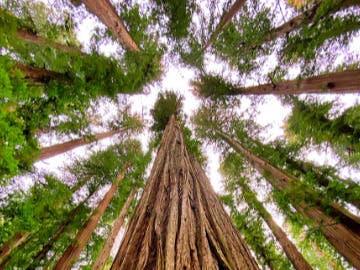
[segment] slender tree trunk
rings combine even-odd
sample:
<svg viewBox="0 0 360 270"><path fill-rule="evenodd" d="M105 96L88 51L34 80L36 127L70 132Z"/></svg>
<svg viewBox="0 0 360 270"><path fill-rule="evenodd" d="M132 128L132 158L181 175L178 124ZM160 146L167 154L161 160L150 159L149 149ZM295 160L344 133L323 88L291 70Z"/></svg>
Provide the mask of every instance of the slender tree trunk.
<svg viewBox="0 0 360 270"><path fill-rule="evenodd" d="M315 223L323 233L328 240L335 248L343 256L355 267L360 268L360 236L358 229L354 228L350 228L337 221L333 218L324 214L316 205L309 205L303 201L294 205L297 211ZM266 170L271 174L267 179L274 187L283 190L289 190L291 187L290 182L295 180L294 178L272 166L262 159L256 156L248 150L232 139L226 134L216 129L216 133L234 149L245 156L261 174Z"/></svg>
<svg viewBox="0 0 360 270"><path fill-rule="evenodd" d="M77 234L74 240L66 250L62 256L57 263L54 269L59 270L71 269L71 267L74 262L78 257L85 246L95 228L116 192L118 188L120 181L124 178L125 174L125 169L117 178L98 206L93 212L93 213L88 220L83 226L82 228Z"/></svg>
<svg viewBox="0 0 360 270"><path fill-rule="evenodd" d="M14 248L9 255L5 257L5 258L0 264L0 270L2 270L6 268L7 266L11 261L13 254L12 252L16 249ZM29 235L31 236L26 237L26 240L22 241L20 245L16 246L18 247L16 248L21 250L24 247L32 240L34 235Z"/></svg>
<svg viewBox="0 0 360 270"><path fill-rule="evenodd" d="M0 249L0 263L17 247L21 244L29 237L30 233L31 232L21 231L19 232L18 232L8 241L2 244L1 248Z"/></svg>
<svg viewBox="0 0 360 270"><path fill-rule="evenodd" d="M24 65L20 63L16 63L18 64L15 64L15 68L19 69L24 75L24 78L34 83L46 83L53 79L64 79L65 76L63 74L41 68L30 66Z"/></svg>
<svg viewBox="0 0 360 270"><path fill-rule="evenodd" d="M72 52L78 53L82 53L81 49L74 47L68 46L53 42L42 37L38 35L29 29L18 29L16 33L16 37L19 39L24 40L24 41L34 43L39 45L51 47L62 51L67 52L74 53Z"/></svg>
<svg viewBox="0 0 360 270"><path fill-rule="evenodd" d="M285 253L289 259L292 263L295 269L300 270L307 270L305 269L311 270L312 268L302 255L297 249L295 245L289 240L286 234L276 223L272 218L270 214L262 204L262 203L258 201L255 194L251 190L246 183L240 181L240 184L243 190L243 194L247 203L250 205L254 206L268 225L275 237L282 247Z"/></svg>
<svg viewBox="0 0 360 270"><path fill-rule="evenodd" d="M343 93L358 93L360 90L360 70L345 71L326 74L308 78L297 80L289 80L276 83L272 83L255 86L238 88L232 88L228 95L268 95L266 94L277 95L290 94L294 95L305 94L323 94L332 93L336 94Z"/></svg>
<svg viewBox="0 0 360 270"><path fill-rule="evenodd" d="M319 2L312 6L313 7L301 14L293 18L276 28L271 31L264 41L268 41L273 40L293 31L301 27L302 24L305 23L309 24L314 21L315 16L320 4L318 3L321 1L316 1ZM338 9L334 9L331 13L348 8L352 6L357 6L359 5L359 1L355 0L344 0L340 2L342 3Z"/></svg>
<svg viewBox="0 0 360 270"><path fill-rule="evenodd" d="M132 201L133 201L135 195L135 191L132 191L126 201L122 208L120 213L113 225L112 229L108 236L106 241L101 251L98 256L96 261L92 268L94 270L102 270L106 264L107 261L110 255L111 250L114 244L116 238L122 226L125 219L126 214L127 214Z"/></svg>
<svg viewBox="0 0 360 270"><path fill-rule="evenodd" d="M229 10L229 11L224 14L223 15L219 23L216 27L214 32L213 32L203 48L203 51L205 51L217 37L223 30L232 19L243 6L245 4L245 0L236 0Z"/></svg>
<svg viewBox="0 0 360 270"><path fill-rule="evenodd" d="M163 138L154 163L151 174L124 237L111 269L121 270L142 269L240 269L259 269L249 250L225 211L219 199L213 190L204 172L196 160L192 160L187 151L180 127L173 115L164 131Z"/></svg>
<svg viewBox="0 0 360 270"><path fill-rule="evenodd" d="M124 44L126 48L132 51L140 51L140 49L127 30L123 22L117 13L115 9L109 0L96 0L98 1L90 0L81 0L89 11L98 17L101 22L105 24L119 41ZM73 3L76 5L78 1L71 0L76 3Z"/></svg>
<svg viewBox="0 0 360 270"><path fill-rule="evenodd" d="M241 149L247 152L248 156L256 159L262 167L261 170L269 170L277 179L281 179L278 188L284 190L291 189L293 183L299 183L300 181L299 179L273 166L266 161L260 158L255 155L250 151L239 144L235 141L231 139L228 135L218 130L216 132L225 140L234 147L241 147ZM360 234L360 218L350 212L335 202L332 202L329 204L332 208L332 212L328 214L340 221L343 225L347 227L356 234ZM313 203L315 203L320 207L323 200L319 199ZM313 190L306 189L305 192L309 195L313 193Z"/></svg>
<svg viewBox="0 0 360 270"><path fill-rule="evenodd" d="M89 140L85 138L79 138L67 142L54 145L47 147L45 147L41 149L41 153L37 160L41 160L53 157L60 154L64 153L78 147L85 145L89 143ZM111 137L116 134L124 130L125 129L117 129L119 130L114 130L94 135L96 140L100 140Z"/></svg>
<svg viewBox="0 0 360 270"><path fill-rule="evenodd" d="M76 216L89 199L93 194L95 192L92 192L75 208L73 210L67 217L65 221L60 225L47 244L43 246L43 247L36 255L33 260L33 263L26 269L35 269L41 261L41 260L45 258L48 252L50 251L54 244L59 238L65 230L66 228Z"/></svg>
<svg viewBox="0 0 360 270"><path fill-rule="evenodd" d="M340 177L336 176L335 178L341 180L332 180L331 177L333 176L324 176L320 174L315 172L314 175L315 179L317 180L317 184L330 190L332 190L331 186L329 187L332 181L346 184L348 186L345 191L344 197L350 197L352 194L352 189L358 186L359 185L350 180L346 179L341 179ZM288 158L287 157L286 162L289 165L293 168L299 171L304 174L306 174L308 170L305 162L299 160L295 160ZM360 209L360 198L358 199L345 199L343 200L353 205L359 209Z"/></svg>

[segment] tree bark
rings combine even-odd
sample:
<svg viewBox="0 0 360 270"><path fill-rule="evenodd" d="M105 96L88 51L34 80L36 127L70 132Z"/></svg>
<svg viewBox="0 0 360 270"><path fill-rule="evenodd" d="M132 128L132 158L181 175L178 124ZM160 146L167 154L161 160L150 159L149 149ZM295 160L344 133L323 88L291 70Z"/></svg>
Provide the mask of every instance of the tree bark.
<svg viewBox="0 0 360 270"><path fill-rule="evenodd" d="M204 172L196 160L190 158L179 125L172 115L165 131L150 176L122 242L111 269L115 270L149 269L259 269L249 250L225 211L219 199L213 190Z"/></svg>
<svg viewBox="0 0 360 270"><path fill-rule="evenodd" d="M300 28L303 23L309 23L313 22L314 19L318 8L319 8L319 3L315 3L310 9L299 15L293 18L276 28L271 31L264 41L268 41L273 40L293 31L299 28ZM359 2L356 0L342 0L339 8L332 11L331 14L344 9L348 8L352 6L358 6ZM321 1L316 1L319 2Z"/></svg>
<svg viewBox="0 0 360 270"><path fill-rule="evenodd" d="M106 241L102 249L97 258L95 263L92 268L94 270L102 270L104 267L110 255L111 250L114 244L116 238L122 226L125 219L126 214L127 214L132 201L133 201L135 195L135 191L132 191L126 201L122 208L120 213L113 225L112 229L108 236Z"/></svg>
<svg viewBox="0 0 360 270"><path fill-rule="evenodd" d="M324 235L337 251L349 261L355 268L360 268L360 236L357 223L357 228L351 228L337 221L333 218L324 214L316 205L310 205L303 201L297 204L294 204L295 209L317 225ZM232 139L226 134L218 130L214 131L235 150L246 157L262 175L264 171L268 171L270 175L267 179L273 187L282 190L289 190L291 187L290 182L298 180L279 170L262 159L258 157Z"/></svg>
<svg viewBox="0 0 360 270"><path fill-rule="evenodd" d="M275 95L292 94L290 95L309 94L326 94L330 93L334 94L345 93L358 93L360 90L360 70L355 70L345 71L326 74L308 78L297 80L289 80L276 83L271 83L255 86L248 87L234 88L232 90L228 95L265 95L270 94Z"/></svg>
<svg viewBox="0 0 360 270"><path fill-rule="evenodd" d="M205 51L217 37L220 33L232 19L236 14L243 6L245 4L245 0L236 0L229 10L229 11L224 14L223 15L219 23L216 27L214 32L213 32L203 48L203 51Z"/></svg>
<svg viewBox="0 0 360 270"><path fill-rule="evenodd" d="M17 247L22 243L29 237L30 233L31 232L21 231L19 232L18 232L8 241L2 244L1 248L0 249L0 263Z"/></svg>
<svg viewBox="0 0 360 270"><path fill-rule="evenodd" d="M82 250L85 246L95 228L116 192L118 188L120 181L124 178L126 169L121 173L119 174L117 178L114 182L111 187L88 220L83 226L81 230L77 234L74 240L66 250L61 257L57 263L54 269L59 270L71 269L71 267L74 262L80 254Z"/></svg>
<svg viewBox="0 0 360 270"><path fill-rule="evenodd" d="M63 45L46 39L38 35L29 29L18 29L16 33L16 37L19 39L24 40L24 41L34 43L39 45L51 47L65 52L74 53L82 53L81 49L74 47Z"/></svg>
<svg viewBox="0 0 360 270"><path fill-rule="evenodd" d="M243 190L243 194L247 203L252 206L258 211L261 216L265 221L269 227L279 243L282 247L285 253L293 265L295 269L300 270L307 270L305 269L311 270L312 268L302 255L297 249L295 245L291 242L284 231L277 224L272 218L270 214L262 204L262 203L258 201L255 194L251 190L246 183L240 182L240 184Z"/></svg>
<svg viewBox="0 0 360 270"><path fill-rule="evenodd" d="M41 149L41 153L37 160L41 160L53 157L55 156L66 152L89 143L89 140L85 138L79 138L67 142L54 145L47 147L45 147ZM107 138L108 138L124 130L125 129L117 129L119 130L114 130L94 135L96 140L101 140Z"/></svg>
<svg viewBox="0 0 360 270"><path fill-rule="evenodd" d="M34 258L32 264L26 269L35 269L41 261L41 260L45 258L47 254L50 250L54 244L59 238L73 219L74 219L84 205L89 199L93 194L95 192L92 192L75 208L73 210L67 217L65 221L60 225L47 244L43 246L43 248L38 252Z"/></svg>
<svg viewBox="0 0 360 270"><path fill-rule="evenodd" d="M126 48L132 51L140 51L140 49L127 30L123 22L112 5L109 0L82 0L88 10L92 13L99 18L99 20L107 26L113 34L117 37L120 42L124 44Z"/></svg>
<svg viewBox="0 0 360 270"><path fill-rule="evenodd" d="M345 191L346 192L344 196L347 197L351 196L352 192L352 189L358 186L356 183L348 179L341 179L340 177L336 176L335 178L340 180L334 180L330 178L333 176L324 176L319 173L315 172L314 171L314 176L317 181L317 185L327 188L331 190L333 188L329 187L330 183L333 181L343 183L347 185L348 186ZM289 158L286 158L286 163L293 168L301 172L301 173L306 174L308 169L306 163L302 161L298 160L294 160ZM351 199L343 200L353 205L359 209L360 209L360 198L358 199Z"/></svg>
<svg viewBox="0 0 360 270"><path fill-rule="evenodd" d="M41 68L20 64L22 63L16 63L14 67L18 69L24 74L24 78L29 81L35 83L48 83L50 80L55 79L63 79L66 77L62 74L57 72L47 70L43 68Z"/></svg>

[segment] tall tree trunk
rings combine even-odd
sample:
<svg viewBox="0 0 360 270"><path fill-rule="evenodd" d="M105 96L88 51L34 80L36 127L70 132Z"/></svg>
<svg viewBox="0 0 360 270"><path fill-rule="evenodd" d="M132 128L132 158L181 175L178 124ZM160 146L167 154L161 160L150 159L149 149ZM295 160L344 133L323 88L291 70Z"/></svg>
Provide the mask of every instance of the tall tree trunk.
<svg viewBox="0 0 360 270"><path fill-rule="evenodd" d="M135 191L131 191L131 192L125 203L122 208L119 215L114 223L111 231L108 236L106 241L95 262L92 268L94 270L102 270L106 264L107 261L110 255L111 250L114 244L116 238L122 226L125 219L126 214L127 214L132 201L133 201L135 195Z"/></svg>
<svg viewBox="0 0 360 270"><path fill-rule="evenodd" d="M271 31L270 32L264 41L268 41L273 40L293 31L301 27L302 24L305 23L309 24L314 21L315 16L320 4L318 3L321 1L317 1L317 3L313 5L310 9L299 15L293 18L281 25ZM348 8L352 6L357 6L359 5L359 1L355 0L343 0L338 8L331 11L330 13L334 13L340 10L342 10Z"/></svg>
<svg viewBox="0 0 360 270"><path fill-rule="evenodd" d="M96 0L98 1L90 0L81 0L89 11L98 17L101 22L105 24L119 41L124 44L126 48L132 51L140 51L140 49L127 30L123 22L117 13L114 7L109 0ZM71 0L76 5L78 4L79 0Z"/></svg>
<svg viewBox="0 0 360 270"><path fill-rule="evenodd" d="M306 269L311 270L312 268L302 255L297 249L295 245L290 241L286 234L276 222L272 218L270 214L262 204L262 203L257 200L256 196L245 182L239 181L239 183L243 190L243 195L247 203L255 208L268 225L275 237L282 247L285 253L289 259L292 263L295 269L300 270L304 270Z"/></svg>
<svg viewBox="0 0 360 270"><path fill-rule="evenodd" d="M126 169L121 173L119 174L117 178L114 182L111 187L88 220L83 226L77 234L74 240L66 250L61 257L57 263L54 269L59 270L71 269L71 267L74 262L80 254L82 250L85 246L95 228L116 192L118 188L119 183L124 177Z"/></svg>
<svg viewBox="0 0 360 270"><path fill-rule="evenodd" d="M87 197L75 208L69 214L64 222L62 222L49 241L46 245L44 245L42 249L38 252L34 258L32 264L26 269L35 269L41 261L41 260L45 258L48 252L50 251L54 244L59 238L65 230L66 228L76 216L89 199L93 194L94 192L90 193L89 193Z"/></svg>
<svg viewBox="0 0 360 270"><path fill-rule="evenodd" d="M0 248L0 263L17 247L21 244L30 236L30 232L25 231L22 231L18 232L8 241L2 244L2 245Z"/></svg>
<svg viewBox="0 0 360 270"><path fill-rule="evenodd" d="M331 176L325 176L319 173L315 172L314 173L314 177L317 181L318 185L326 188L329 190L333 189L330 185L332 181L342 183L347 185L347 189L343 191L345 192L344 197L350 197L352 194L352 189L358 186L358 184L348 179L342 179L336 175L335 178L340 180L336 180L330 179L333 177ZM286 163L290 165L293 168L304 174L306 174L308 170L307 168L307 164L304 162L300 160L294 160L290 158L286 158ZM357 199L355 198L353 199L345 199L343 200L357 207L360 211L360 198Z"/></svg>
<svg viewBox="0 0 360 270"><path fill-rule="evenodd" d="M45 147L41 149L41 153L37 160L41 160L53 157L60 154L64 153L78 147L85 145L89 143L89 140L86 138L79 138L67 142L54 145L47 147ZM119 130L114 130L97 134L95 136L95 140L100 140L111 137L112 136L124 130L125 129L117 129Z"/></svg>
<svg viewBox="0 0 360 270"><path fill-rule="evenodd" d="M74 47L63 45L46 39L38 35L29 29L18 29L16 32L16 36L17 38L25 41L28 42L34 43L39 45L51 47L65 52L76 53L82 53L81 49Z"/></svg>
<svg viewBox="0 0 360 270"><path fill-rule="evenodd" d="M303 201L294 205L297 211L315 223L323 233L328 240L335 248L343 256L352 264L356 267L360 269L360 237L357 223L357 228L352 228L341 223L340 223L333 218L324 214L316 205L310 205ZM235 150L246 157L262 175L264 171L268 171L270 175L267 179L274 187L283 190L289 190L291 187L290 182L296 178L291 177L268 163L264 160L258 157L232 139L226 134L221 131L217 130L215 132Z"/></svg>
<svg viewBox="0 0 360 270"><path fill-rule="evenodd" d="M144 269L259 269L249 250L225 211L219 199L213 190L204 172L196 160L191 159L187 151L180 127L173 115L165 129L165 131L150 176L122 242L111 269L121 270Z"/></svg>
<svg viewBox="0 0 360 270"><path fill-rule="evenodd" d="M243 6L245 4L245 0L236 0L229 10L229 11L224 14L223 15L219 23L216 27L214 32L213 32L203 48L203 51L205 51L223 30L236 14Z"/></svg>
<svg viewBox="0 0 360 270"><path fill-rule="evenodd" d="M326 74L308 78L283 81L276 83L272 83L255 86L238 88L234 87L231 90L227 95L264 95L268 94L277 95L289 94L294 95L305 94L318 94L333 93L337 94L342 93L358 93L360 90L360 70L355 70L345 71Z"/></svg>
<svg viewBox="0 0 360 270"><path fill-rule="evenodd" d="M63 79L66 77L62 74L57 72L47 70L43 68L41 68L20 64L22 63L17 63L16 65L15 63L15 68L19 69L24 75L24 78L28 80L33 83L48 83L50 80L55 79Z"/></svg>

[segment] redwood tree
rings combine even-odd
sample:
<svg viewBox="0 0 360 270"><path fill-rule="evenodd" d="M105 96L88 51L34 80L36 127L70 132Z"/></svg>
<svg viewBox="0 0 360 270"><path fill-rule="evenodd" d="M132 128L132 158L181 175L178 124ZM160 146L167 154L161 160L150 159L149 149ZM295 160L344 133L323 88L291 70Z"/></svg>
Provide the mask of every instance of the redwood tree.
<svg viewBox="0 0 360 270"><path fill-rule="evenodd" d="M119 174L117 178L108 191L98 206L93 212L93 213L88 220L77 234L74 240L71 244L66 250L60 259L57 263L54 269L71 269L72 265L79 255L89 239L92 233L99 221L117 190L120 181L124 178L125 172L124 170L123 172Z"/></svg>
<svg viewBox="0 0 360 270"><path fill-rule="evenodd" d="M149 179L130 223L111 269L259 269L246 245L229 218L217 196L211 187L206 176L199 163L188 153L179 122L172 115L165 129L161 143Z"/></svg>

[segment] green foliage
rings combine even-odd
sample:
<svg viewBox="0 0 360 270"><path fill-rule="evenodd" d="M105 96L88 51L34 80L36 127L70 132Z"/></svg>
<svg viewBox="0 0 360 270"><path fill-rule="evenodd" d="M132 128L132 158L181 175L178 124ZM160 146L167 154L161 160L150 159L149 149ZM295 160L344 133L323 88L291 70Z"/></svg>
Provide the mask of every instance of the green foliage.
<svg viewBox="0 0 360 270"><path fill-rule="evenodd" d="M201 142L198 140L194 138L193 139L192 133L190 129L184 125L183 124L182 129L181 128L184 137L188 152L192 155L196 157L197 161L199 161L200 164L202 164L206 161L206 157L203 154L201 150Z"/></svg>
<svg viewBox="0 0 360 270"><path fill-rule="evenodd" d="M343 17L329 17L324 20L319 21L315 24L311 25L306 24L301 28L300 32L288 37L287 42L283 50L283 55L286 60L295 60L301 58L307 61L314 59L318 50L326 41L327 45L336 41L344 46L348 43L350 36L358 31L360 23L359 17L353 14L350 14Z"/></svg>
<svg viewBox="0 0 360 270"><path fill-rule="evenodd" d="M249 73L260 66L259 57L270 54L269 44L264 42L271 28L271 21L273 17L268 8L262 6L257 2L250 3L247 3L240 15L233 20L221 33L216 41L214 41L213 45L215 49L214 53L222 59L228 62L231 66L236 67L239 72L244 73Z"/></svg>
<svg viewBox="0 0 360 270"><path fill-rule="evenodd" d="M232 84L225 81L223 77L219 76L215 76L203 74L201 74L198 82L195 82L196 89L202 96L207 97L219 97L225 95L229 95L233 94L238 93L237 88L233 85Z"/></svg>
<svg viewBox="0 0 360 270"><path fill-rule="evenodd" d="M158 132L162 132L167 124L171 116L179 117L182 107L182 102L183 98L175 93L170 91L166 91L163 93L159 93L153 109L150 110L154 122L151 128L154 131Z"/></svg>
<svg viewBox="0 0 360 270"><path fill-rule="evenodd" d="M337 155L343 159L348 163L358 167L358 163L360 159L360 144L358 139L360 136L360 127L358 124L358 120L360 116L359 106L355 106L347 110L339 116L333 119L330 118L329 112L332 107L333 103L320 103L316 101L309 102L296 99L292 99L294 105L292 113L287 122L287 134L298 140L301 140L307 143L313 143L318 145L324 142L329 143L333 148Z"/></svg>
<svg viewBox="0 0 360 270"><path fill-rule="evenodd" d="M37 141L34 137L34 128L28 125L24 116L21 112L21 106L17 103L22 103L31 98L27 85L24 81L21 73L14 69L12 61L8 57L2 56L0 58L0 184L3 185L6 183L6 179L16 174L21 170L30 169L33 161L36 157L38 153L38 145Z"/></svg>
<svg viewBox="0 0 360 270"><path fill-rule="evenodd" d="M155 12L155 16L163 19L162 15L166 15L168 18L167 27L167 31L166 35L177 40L187 37L189 33L188 31L191 21L192 14L195 8L195 4L193 2L186 0L170 1L172 0L152 0L158 7Z"/></svg>
<svg viewBox="0 0 360 270"><path fill-rule="evenodd" d="M50 174L44 177L45 182L38 182L26 192L19 191L8 195L8 197L0 202L0 214L2 222L0 233L1 244L10 239L19 231L23 231L31 233L30 237L34 241L43 241L49 237L53 232L58 220L65 217L68 213L72 206L71 199L72 194L67 186ZM35 245L37 249L33 250L25 249L29 252L21 252L14 254L12 262L18 262L17 266L24 265L39 247ZM34 248L34 242L30 245ZM35 238L32 234L36 234Z"/></svg>

